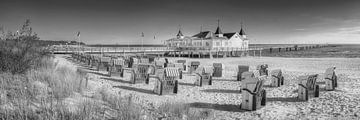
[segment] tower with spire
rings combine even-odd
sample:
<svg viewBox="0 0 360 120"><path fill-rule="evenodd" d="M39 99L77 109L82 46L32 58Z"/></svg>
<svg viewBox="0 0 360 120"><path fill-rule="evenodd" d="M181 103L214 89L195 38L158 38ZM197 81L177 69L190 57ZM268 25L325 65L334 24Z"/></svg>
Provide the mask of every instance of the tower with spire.
<svg viewBox="0 0 360 120"><path fill-rule="evenodd" d="M218 24L217 28L215 32L216 37L223 37L223 34L220 28L220 20L216 21L218 22Z"/></svg>
<svg viewBox="0 0 360 120"><path fill-rule="evenodd" d="M241 21L241 28L239 34L241 36L244 38L246 38L246 36L245 32L243 28L243 23Z"/></svg>
<svg viewBox="0 0 360 120"><path fill-rule="evenodd" d="M181 26L179 24L179 30L176 36L177 36L178 39L183 39L184 37L184 36L181 31Z"/></svg>

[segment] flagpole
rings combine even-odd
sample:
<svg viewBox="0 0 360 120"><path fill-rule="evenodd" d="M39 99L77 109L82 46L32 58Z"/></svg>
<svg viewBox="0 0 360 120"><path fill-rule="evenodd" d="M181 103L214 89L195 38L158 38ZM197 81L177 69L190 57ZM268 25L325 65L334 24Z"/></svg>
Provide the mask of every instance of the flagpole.
<svg viewBox="0 0 360 120"><path fill-rule="evenodd" d="M142 45L143 57L145 53L143 46L144 33L142 31L142 38L141 39Z"/></svg>

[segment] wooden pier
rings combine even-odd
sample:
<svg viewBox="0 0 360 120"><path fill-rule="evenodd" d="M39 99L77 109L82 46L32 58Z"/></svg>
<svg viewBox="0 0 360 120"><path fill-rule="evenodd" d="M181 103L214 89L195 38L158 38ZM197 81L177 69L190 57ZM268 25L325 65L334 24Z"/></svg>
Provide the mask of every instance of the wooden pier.
<svg viewBox="0 0 360 120"><path fill-rule="evenodd" d="M75 46L67 47L53 47L49 49L55 54L70 54L80 52L90 54L114 54L132 55L136 54L145 55L151 55L171 57L179 57L202 58L214 58L235 57L252 56L256 57L260 57L264 54L284 52L294 51L307 50L311 50L311 49L327 47L328 45L297 45L293 46L282 47L272 48L260 48L254 47L246 49L234 48L214 48L210 49L204 48L196 48L192 47L182 48L157 47L79 47Z"/></svg>

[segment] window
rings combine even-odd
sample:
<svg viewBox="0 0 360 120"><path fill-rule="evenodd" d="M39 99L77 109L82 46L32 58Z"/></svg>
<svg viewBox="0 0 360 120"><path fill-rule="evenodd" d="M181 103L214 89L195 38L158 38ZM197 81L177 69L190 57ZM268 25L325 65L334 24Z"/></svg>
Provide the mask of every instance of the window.
<svg viewBox="0 0 360 120"><path fill-rule="evenodd" d="M225 42L225 46L228 46L228 42Z"/></svg>
<svg viewBox="0 0 360 120"><path fill-rule="evenodd" d="M210 43L208 42L206 42L206 46L210 46Z"/></svg>

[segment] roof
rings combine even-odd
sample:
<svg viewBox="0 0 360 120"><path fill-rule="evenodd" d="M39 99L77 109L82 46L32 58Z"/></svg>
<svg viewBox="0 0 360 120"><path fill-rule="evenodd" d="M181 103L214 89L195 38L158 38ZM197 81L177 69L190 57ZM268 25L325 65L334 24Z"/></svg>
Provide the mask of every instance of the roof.
<svg viewBox="0 0 360 120"><path fill-rule="evenodd" d="M180 29L177 35L178 36L183 36L182 32L181 31Z"/></svg>
<svg viewBox="0 0 360 120"><path fill-rule="evenodd" d="M223 34L219 26L218 26L216 30L215 34Z"/></svg>
<svg viewBox="0 0 360 120"><path fill-rule="evenodd" d="M246 35L244 30L243 29L242 27L239 33L241 35Z"/></svg>
<svg viewBox="0 0 360 120"><path fill-rule="evenodd" d="M199 38L207 38L208 35L213 36L212 34L214 34L212 32L208 31L204 31L202 32L201 32L197 34L192 36L192 37Z"/></svg>
<svg viewBox="0 0 360 120"><path fill-rule="evenodd" d="M229 39L234 35L237 33L225 33L222 35Z"/></svg>

